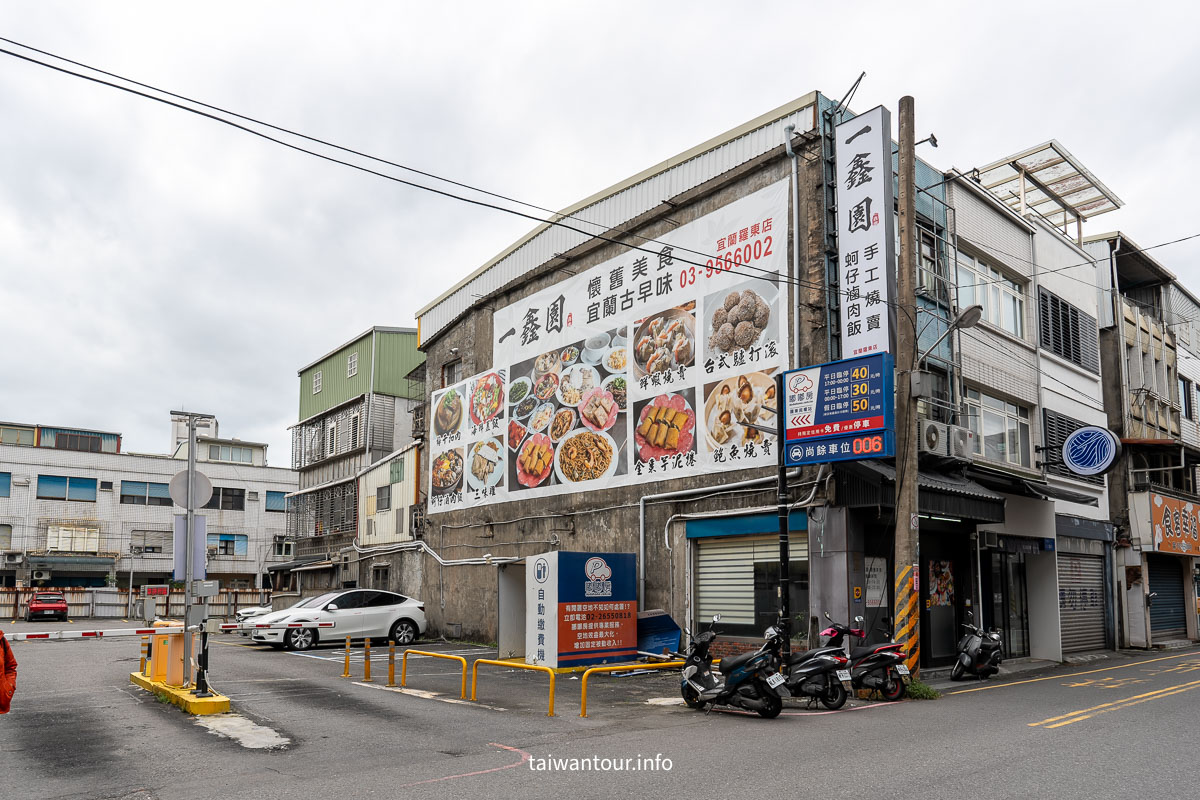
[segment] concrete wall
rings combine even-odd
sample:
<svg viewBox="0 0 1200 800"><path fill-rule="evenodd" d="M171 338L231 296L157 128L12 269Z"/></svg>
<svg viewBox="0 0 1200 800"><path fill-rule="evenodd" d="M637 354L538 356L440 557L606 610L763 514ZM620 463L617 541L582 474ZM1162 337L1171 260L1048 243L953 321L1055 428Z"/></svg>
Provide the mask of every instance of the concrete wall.
<svg viewBox="0 0 1200 800"><path fill-rule="evenodd" d="M1057 557L1054 551L1025 555L1030 643L1030 655L1034 658L1062 661L1059 600L1057 576Z"/></svg>

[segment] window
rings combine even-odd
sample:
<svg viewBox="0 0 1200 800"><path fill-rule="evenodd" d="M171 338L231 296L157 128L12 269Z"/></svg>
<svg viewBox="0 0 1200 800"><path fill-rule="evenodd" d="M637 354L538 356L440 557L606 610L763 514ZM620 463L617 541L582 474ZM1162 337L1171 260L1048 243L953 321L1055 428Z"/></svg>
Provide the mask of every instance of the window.
<svg viewBox="0 0 1200 800"><path fill-rule="evenodd" d="M446 387L458 382L462 377L462 362L460 358L446 363L442 366L442 388Z"/></svg>
<svg viewBox="0 0 1200 800"><path fill-rule="evenodd" d="M1025 308L1023 286L1008 278L996 269L966 254L958 253L958 297L960 309L976 304L982 305L984 320L1020 338L1025 336L1024 319Z"/></svg>
<svg viewBox="0 0 1200 800"><path fill-rule="evenodd" d="M1195 409L1192 388L1192 382L1184 378L1179 378L1180 402L1181 411L1184 417L1189 420L1195 420Z"/></svg>
<svg viewBox="0 0 1200 800"><path fill-rule="evenodd" d="M99 551L99 529L95 527L75 527L50 525L47 529L46 551L95 553Z"/></svg>
<svg viewBox="0 0 1200 800"><path fill-rule="evenodd" d="M228 446L220 445L209 445L209 459L215 461L223 461L249 464L253 462L253 449L249 447Z"/></svg>
<svg viewBox="0 0 1200 800"><path fill-rule="evenodd" d="M352 378L357 374L358 358L358 352L350 353L347 359L347 378Z"/></svg>
<svg viewBox="0 0 1200 800"><path fill-rule="evenodd" d="M96 479L61 476L38 475L37 498L86 502L95 502L97 494L97 483Z"/></svg>
<svg viewBox="0 0 1200 800"><path fill-rule="evenodd" d="M172 506L173 502L169 494L169 485L164 483L154 483L127 481L122 480L121 485L120 503L155 506Z"/></svg>
<svg viewBox="0 0 1200 800"><path fill-rule="evenodd" d="M366 592L362 591L351 591L333 599L333 602L337 605L339 609L348 609L361 608L366 598ZM347 572L349 568L348 557L343 559L343 567Z"/></svg>
<svg viewBox="0 0 1200 800"><path fill-rule="evenodd" d="M265 510L268 512L285 512L287 509L287 500L285 492L268 490Z"/></svg>
<svg viewBox="0 0 1200 800"><path fill-rule="evenodd" d="M11 497L11 473L7 472L0 472L0 497Z"/></svg>
<svg viewBox="0 0 1200 800"><path fill-rule="evenodd" d="M350 450L352 451L357 450L360 445L360 415L356 414L349 416Z"/></svg>
<svg viewBox="0 0 1200 800"><path fill-rule="evenodd" d="M245 490L237 488L214 487L212 498L203 508L210 509L244 511L245 507Z"/></svg>
<svg viewBox="0 0 1200 800"><path fill-rule="evenodd" d="M220 556L246 556L248 552L248 536L240 534L207 534L207 544L209 548L216 548L216 554Z"/></svg>
<svg viewBox="0 0 1200 800"><path fill-rule="evenodd" d="M377 489L377 496L376 511L385 511L391 509L391 485L382 486Z"/></svg>
<svg viewBox="0 0 1200 800"><path fill-rule="evenodd" d="M945 305L949 302L948 282L945 262L938 237L931 231L919 226L917 230L918 243L917 286Z"/></svg>
<svg viewBox="0 0 1200 800"><path fill-rule="evenodd" d="M390 483L398 483L404 480L404 458L397 458L391 462L390 469Z"/></svg>
<svg viewBox="0 0 1200 800"><path fill-rule="evenodd" d="M313 373L312 382L312 394L317 394L321 391L322 379L322 371L317 371Z"/></svg>
<svg viewBox="0 0 1200 800"><path fill-rule="evenodd" d="M280 557L292 557L294 542L274 542L273 551L273 555Z"/></svg>
<svg viewBox="0 0 1200 800"><path fill-rule="evenodd" d="M172 553L173 539L173 532L169 531L133 530L131 534L131 548L141 548L142 555L166 555Z"/></svg>
<svg viewBox="0 0 1200 800"><path fill-rule="evenodd" d="M75 451L101 453L101 436L60 432L55 435L55 448Z"/></svg>
<svg viewBox="0 0 1200 800"><path fill-rule="evenodd" d="M372 584L377 587L386 587L389 580L390 571L388 566L379 566L372 569ZM392 605L395 601L391 596L380 593L379 599L383 601L376 604L378 605Z"/></svg>
<svg viewBox="0 0 1200 800"><path fill-rule="evenodd" d="M1025 407L986 394L974 389L967 389L965 401L968 428L974 432L974 452L986 459L1024 467L1031 465L1029 409Z"/></svg>
<svg viewBox="0 0 1200 800"><path fill-rule="evenodd" d="M333 418L326 421L326 456L334 455L337 449L337 439L336 422Z"/></svg>
<svg viewBox="0 0 1200 800"><path fill-rule="evenodd" d="M0 524L0 550L4 550L11 549L12 545L12 524Z"/></svg>
<svg viewBox="0 0 1200 800"><path fill-rule="evenodd" d="M424 513L423 506L415 505L411 507L410 517L411 515L411 531L419 538L423 529Z"/></svg>
<svg viewBox="0 0 1200 800"><path fill-rule="evenodd" d="M24 429L0 426L0 444L26 446L32 447L34 444L34 431L31 429Z"/></svg>
<svg viewBox="0 0 1200 800"><path fill-rule="evenodd" d="M1061 461L1061 448L1067 437L1079 428L1084 427L1085 423L1045 408L1043 412L1044 434L1044 442L1048 458L1047 469L1051 473L1100 486L1104 485L1104 475L1082 476L1071 472Z"/></svg>
<svg viewBox="0 0 1200 800"><path fill-rule="evenodd" d="M1099 373L1098 333L1096 320L1069 303L1044 289L1039 289L1039 306L1040 347L1092 372Z"/></svg>

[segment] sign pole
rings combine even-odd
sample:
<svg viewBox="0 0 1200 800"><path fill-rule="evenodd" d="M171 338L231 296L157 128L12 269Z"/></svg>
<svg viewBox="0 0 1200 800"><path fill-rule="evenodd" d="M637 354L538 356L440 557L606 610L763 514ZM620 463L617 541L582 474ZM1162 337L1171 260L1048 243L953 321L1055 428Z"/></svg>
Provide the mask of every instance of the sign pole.
<svg viewBox="0 0 1200 800"><path fill-rule="evenodd" d="M785 666L788 662L791 648L790 575L789 501L787 481L786 446L786 430L785 375L781 372L775 377L778 456L777 491L779 543L779 621L783 639L782 658Z"/></svg>
<svg viewBox="0 0 1200 800"><path fill-rule="evenodd" d="M185 559L184 642L183 654L184 664L184 688L191 684L191 648L192 638L187 628L192 602L192 595L195 510L195 459L196 437L196 415L188 414L187 504L186 509L186 546Z"/></svg>
<svg viewBox="0 0 1200 800"><path fill-rule="evenodd" d="M917 361L915 284L915 168L914 99L905 95L899 101L899 180L898 209L900 246L897 269L897 296L898 304L895 402L896 406L897 438L894 556L895 583L894 622L895 639L907 654L906 663L914 675L918 673L920 608L917 586L919 563L918 448L915 406L911 391L911 376Z"/></svg>

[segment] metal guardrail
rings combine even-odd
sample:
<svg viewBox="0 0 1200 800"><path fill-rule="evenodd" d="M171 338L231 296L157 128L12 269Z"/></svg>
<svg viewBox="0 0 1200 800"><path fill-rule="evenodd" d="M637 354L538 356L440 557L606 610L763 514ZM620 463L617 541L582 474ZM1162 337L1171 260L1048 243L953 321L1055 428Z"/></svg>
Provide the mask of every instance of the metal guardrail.
<svg viewBox="0 0 1200 800"><path fill-rule="evenodd" d="M549 703L548 716L554 716L555 692L555 685L556 677L553 669L545 666L521 664L505 661L486 659L476 659L472 666L471 701L476 701L476 688L479 664L490 664L515 669L544 672L550 676L549 691Z"/></svg>
<svg viewBox="0 0 1200 800"><path fill-rule="evenodd" d="M685 661L672 661L670 662L660 662L645 664L640 663L593 667L584 671L581 681L581 706L580 717L587 717L587 697L588 679L594 673L604 673L629 672L647 670L658 670L672 668L679 668L685 665Z"/></svg>
<svg viewBox="0 0 1200 800"><path fill-rule="evenodd" d="M462 673L460 699L466 699L467 662L465 658L461 656L410 649L403 652L400 687L406 687L407 661L410 654L456 661L460 663L462 668ZM472 700L474 700L474 680L472 686ZM488 663L508 663L506 662L495 662L489 661Z"/></svg>

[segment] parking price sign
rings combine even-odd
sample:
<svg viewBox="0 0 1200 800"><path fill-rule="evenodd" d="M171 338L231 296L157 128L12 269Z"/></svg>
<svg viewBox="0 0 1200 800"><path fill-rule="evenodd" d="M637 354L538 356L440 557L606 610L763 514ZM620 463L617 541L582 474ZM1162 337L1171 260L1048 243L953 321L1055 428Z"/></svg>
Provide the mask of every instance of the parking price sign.
<svg viewBox="0 0 1200 800"><path fill-rule="evenodd" d="M846 460L855 460L893 456L895 451L894 416L894 380L892 355L886 352L828 363L788 372L784 375L785 457L788 466Z"/></svg>

